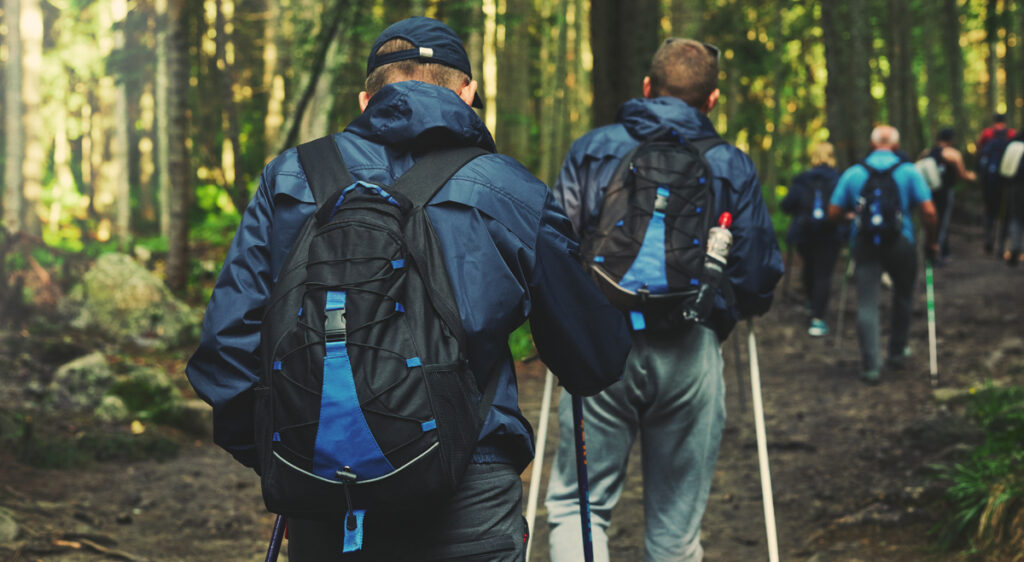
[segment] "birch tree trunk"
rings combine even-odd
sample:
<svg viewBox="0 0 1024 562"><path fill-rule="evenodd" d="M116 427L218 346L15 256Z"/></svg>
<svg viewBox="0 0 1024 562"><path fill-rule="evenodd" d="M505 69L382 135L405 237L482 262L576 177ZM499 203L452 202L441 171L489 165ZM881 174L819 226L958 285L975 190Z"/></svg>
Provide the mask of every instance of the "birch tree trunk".
<svg viewBox="0 0 1024 562"><path fill-rule="evenodd" d="M127 90L124 79L124 68L120 66L117 70L115 93L114 117L111 121L114 127L114 142L111 148L111 163L114 169L111 179L116 184L113 188L115 195L115 236L121 249L125 250L130 243L131 233L131 197L129 155L130 145L130 135L129 128L131 121L128 112ZM127 0L111 0L110 6L113 30L114 53L123 53L126 46L124 24L128 11Z"/></svg>
<svg viewBox="0 0 1024 562"><path fill-rule="evenodd" d="M45 132L39 125L41 116L41 79L43 39L43 14L39 0L21 0L20 29L22 50L21 88L24 143L24 153L22 161L22 190L24 204L21 215L21 227L27 233L34 236L41 236L41 222L38 215L42 189L42 183L46 162Z"/></svg>
<svg viewBox="0 0 1024 562"><path fill-rule="evenodd" d="M23 110L21 94L22 82L22 56L20 26L20 8L21 0L4 0L3 6L7 31L6 40L8 52L7 64L4 70L4 108L5 158L2 226L10 233L20 232L22 228L21 218L23 205L22 186L23 182L22 169L19 163L24 160L24 145Z"/></svg>

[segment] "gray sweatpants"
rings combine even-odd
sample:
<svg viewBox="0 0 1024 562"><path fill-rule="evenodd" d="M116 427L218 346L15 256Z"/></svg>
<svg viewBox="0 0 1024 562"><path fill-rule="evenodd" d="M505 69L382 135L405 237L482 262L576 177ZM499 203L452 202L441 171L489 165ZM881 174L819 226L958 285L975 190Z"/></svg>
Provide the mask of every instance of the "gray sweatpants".
<svg viewBox="0 0 1024 562"><path fill-rule="evenodd" d="M630 449L639 432L642 442L642 465L645 524L645 561L701 561L700 524L707 502L725 419L723 363L718 339L710 329L700 326L678 333L654 336L641 332L636 333L622 380L595 396L583 400L595 562L609 561L607 532L613 508L622 492ZM547 495L551 556L552 562L577 562L583 559L570 394L563 392L559 406L560 435Z"/></svg>
<svg viewBox="0 0 1024 562"><path fill-rule="evenodd" d="M318 562L332 560L347 562L367 561L412 562L449 560L518 562L524 559L527 525L521 513L522 483L518 473L510 464L470 464L455 498L446 504L435 506L423 512L379 517L368 511L365 518L364 550L342 555L344 524L342 520L330 522L288 519L288 555L291 562Z"/></svg>
<svg viewBox="0 0 1024 562"><path fill-rule="evenodd" d="M889 357L899 356L908 342L909 330L912 308L912 298L917 266L917 257L913 243L901 236L891 247L883 249L874 248L858 241L855 251L856 266L854 275L857 288L857 331L861 350L862 366L864 370L878 369L880 365L879 295L882 270L888 272L893 282L893 294L891 318L891 329L888 350Z"/></svg>

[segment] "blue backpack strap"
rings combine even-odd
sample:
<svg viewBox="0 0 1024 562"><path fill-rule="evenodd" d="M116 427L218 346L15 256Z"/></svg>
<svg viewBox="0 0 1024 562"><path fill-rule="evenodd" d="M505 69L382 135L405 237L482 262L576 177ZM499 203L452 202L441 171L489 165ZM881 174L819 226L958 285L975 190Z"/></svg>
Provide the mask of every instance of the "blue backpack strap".
<svg viewBox="0 0 1024 562"><path fill-rule="evenodd" d="M332 134L299 145L297 149L299 161L318 207L340 188L352 184L354 180L349 172Z"/></svg>

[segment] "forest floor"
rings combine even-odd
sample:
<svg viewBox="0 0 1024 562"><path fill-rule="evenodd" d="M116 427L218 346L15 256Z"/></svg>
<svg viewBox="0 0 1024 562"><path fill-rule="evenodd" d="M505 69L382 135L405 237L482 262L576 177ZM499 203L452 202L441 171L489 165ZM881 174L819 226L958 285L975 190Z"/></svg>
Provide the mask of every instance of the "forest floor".
<svg viewBox="0 0 1024 562"><path fill-rule="evenodd" d="M937 400L929 383L923 279L911 329L912 362L904 371L884 373L882 384L870 387L860 382L853 291L848 295L841 347L833 336L815 339L806 336L807 319L797 298L799 281L794 275L787 296L780 295L771 311L755 322L779 544L782 560L835 561L969 560L966 556L940 553L929 530L942 515L942 488L928 478L927 464L953 459L971 432L958 421L956 402ZM16 541L0 544L0 561L45 560L262 560L273 519L263 508L257 477L204 438L171 433L181 448L173 459L91 464L79 469L38 469L17 463L14 450L0 450L0 506L12 513L22 529ZM958 228L954 233L954 259L935 273L940 388L965 389L993 380L1005 384L1024 384L1024 293L1024 266L1012 270L990 256L981 255L978 229ZM741 326L725 344L728 421L702 530L706 561L766 560L767 553L747 356L747 328ZM636 446L624 493L614 512L610 538L613 560L643 560L642 485ZM522 408L528 419L538 420L545 368L536 360L518 365ZM531 560L547 561L545 509L540 503ZM184 353L163 363L184 386ZM545 481L557 433L553 423L548 429ZM836 274L830 322L834 332L840 276ZM887 325L889 302L882 303L883 326ZM525 497L531 471L523 472ZM551 412L554 420L557 390Z"/></svg>

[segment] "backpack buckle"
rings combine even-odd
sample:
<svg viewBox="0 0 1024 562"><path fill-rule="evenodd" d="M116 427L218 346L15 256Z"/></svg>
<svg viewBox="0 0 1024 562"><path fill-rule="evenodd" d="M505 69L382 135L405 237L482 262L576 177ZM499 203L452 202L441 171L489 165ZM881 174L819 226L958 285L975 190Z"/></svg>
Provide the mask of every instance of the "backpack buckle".
<svg viewBox="0 0 1024 562"><path fill-rule="evenodd" d="M344 308L339 308L325 311L325 333L326 341L334 342L341 341L345 341L347 337L347 325Z"/></svg>

